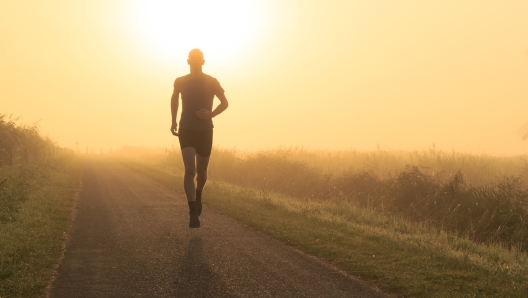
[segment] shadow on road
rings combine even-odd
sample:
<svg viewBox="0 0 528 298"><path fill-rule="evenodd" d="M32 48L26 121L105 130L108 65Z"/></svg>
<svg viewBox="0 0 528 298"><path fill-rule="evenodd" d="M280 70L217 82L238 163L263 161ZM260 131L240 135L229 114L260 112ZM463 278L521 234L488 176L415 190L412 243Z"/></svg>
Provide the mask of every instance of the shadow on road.
<svg viewBox="0 0 528 298"><path fill-rule="evenodd" d="M176 283L176 297L227 297L231 296L227 287L220 276L211 269L212 264L209 265L204 254L204 245L201 236L194 236L189 241L187 251L179 261L178 273Z"/></svg>

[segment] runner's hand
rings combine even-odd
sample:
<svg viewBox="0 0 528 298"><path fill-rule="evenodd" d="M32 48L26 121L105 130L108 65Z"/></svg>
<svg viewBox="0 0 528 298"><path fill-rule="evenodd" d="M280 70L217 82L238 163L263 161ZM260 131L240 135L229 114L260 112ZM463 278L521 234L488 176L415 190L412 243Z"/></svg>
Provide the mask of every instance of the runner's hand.
<svg viewBox="0 0 528 298"><path fill-rule="evenodd" d="M173 123L175 124L172 124L171 129L170 129L172 134L175 136L178 136L177 129L177 124Z"/></svg>
<svg viewBox="0 0 528 298"><path fill-rule="evenodd" d="M213 112L209 111L210 110L204 109L202 108L195 112L198 117L202 120L207 120L213 118Z"/></svg>

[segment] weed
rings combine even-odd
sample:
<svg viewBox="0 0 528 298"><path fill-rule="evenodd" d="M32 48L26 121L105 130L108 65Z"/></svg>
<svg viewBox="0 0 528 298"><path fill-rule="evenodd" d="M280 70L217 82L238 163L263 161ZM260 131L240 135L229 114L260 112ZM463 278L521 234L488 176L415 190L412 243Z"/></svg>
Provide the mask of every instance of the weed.
<svg viewBox="0 0 528 298"><path fill-rule="evenodd" d="M327 151L309 151L301 149L284 149L242 153L215 147L210 166L210 178L242 186L281 193L301 200L346 201L379 211L402 215L412 220L436 227L483 243L500 242L510 247L519 247L523 250L528 250L528 233L525 223L528 201L528 191L525 187L526 157L497 157L439 151L433 148L423 152L391 152L379 150L370 152L348 151L333 152ZM165 150L164 159L158 157L157 162L163 162L183 170L179 149Z"/></svg>

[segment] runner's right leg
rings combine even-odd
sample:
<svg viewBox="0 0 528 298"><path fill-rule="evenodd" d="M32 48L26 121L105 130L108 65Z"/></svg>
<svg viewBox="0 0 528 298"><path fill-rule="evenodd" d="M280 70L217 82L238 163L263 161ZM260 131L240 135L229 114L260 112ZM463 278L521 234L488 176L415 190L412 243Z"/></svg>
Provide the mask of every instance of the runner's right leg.
<svg viewBox="0 0 528 298"><path fill-rule="evenodd" d="M190 212L190 222L189 227L196 228L200 226L200 224L196 210L195 203L196 188L194 179L196 175L196 164L195 162L196 152L195 148L191 147L186 147L182 149L182 156L184 164L185 169L184 180L184 188L188 202Z"/></svg>

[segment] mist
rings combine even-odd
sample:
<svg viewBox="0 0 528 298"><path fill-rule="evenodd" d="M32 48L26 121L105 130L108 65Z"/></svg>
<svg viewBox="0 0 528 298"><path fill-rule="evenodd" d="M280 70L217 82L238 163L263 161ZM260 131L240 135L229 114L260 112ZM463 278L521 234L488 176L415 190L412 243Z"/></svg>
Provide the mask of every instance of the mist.
<svg viewBox="0 0 528 298"><path fill-rule="evenodd" d="M328 1L324 3L313 1L301 2L258 1L260 29L231 47L224 46L205 50L204 72L217 78L226 92L231 107L215 119L214 146L244 150L293 147L320 150L423 150L433 146L439 150L500 155L526 154L526 145L518 131L528 120L528 45L524 28L528 28L528 2L457 2L425 3L417 1L379 5L370 2ZM16 2L4 4L0 17L3 47L0 96L0 113L17 115L25 123L39 123L39 129L61 146L82 151L103 152L124 146L171 147L179 144L170 131L170 98L174 79L189 72L185 54L191 49L177 49L173 57L157 52L138 31L140 22L127 2L102 2L78 3L55 1L28 5ZM183 28L173 28L175 39ZM209 19L212 25L222 20Z"/></svg>

